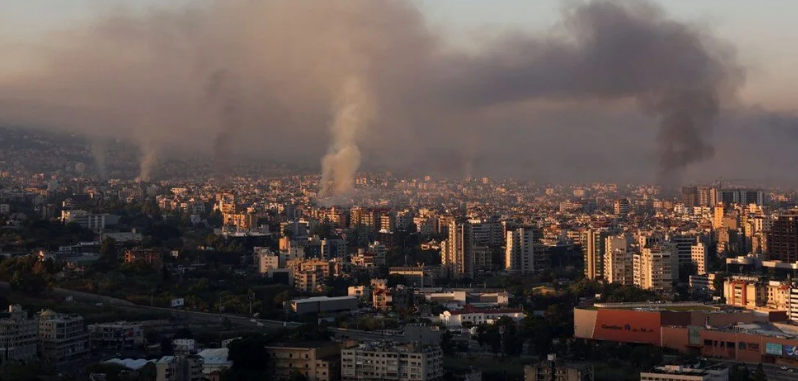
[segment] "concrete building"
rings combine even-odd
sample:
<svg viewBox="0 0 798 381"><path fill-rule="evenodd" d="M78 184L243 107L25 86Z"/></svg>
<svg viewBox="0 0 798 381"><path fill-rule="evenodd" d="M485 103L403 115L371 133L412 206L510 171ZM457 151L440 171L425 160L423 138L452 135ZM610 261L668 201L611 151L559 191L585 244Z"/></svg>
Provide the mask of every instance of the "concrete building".
<svg viewBox="0 0 798 381"><path fill-rule="evenodd" d="M798 261L798 214L793 213L780 215L777 219L773 221L770 231L767 237L767 242L769 257L768 259L791 263Z"/></svg>
<svg viewBox="0 0 798 381"><path fill-rule="evenodd" d="M288 308L293 312L298 314L320 312L332 312L356 310L358 307L358 298L353 296L330 297L322 296L318 296L304 299L297 299L287 302Z"/></svg>
<svg viewBox="0 0 798 381"><path fill-rule="evenodd" d="M604 273L603 269L605 245L604 241L609 235L608 231L589 229L582 233L582 245L585 267L585 277L588 279L601 279Z"/></svg>
<svg viewBox="0 0 798 381"><path fill-rule="evenodd" d="M413 344L400 345L390 342L375 342L371 343L365 343L341 351L341 381L381 381L385 380L408 381L419 381L438 380L443 377L443 354L439 345L420 346Z"/></svg>
<svg viewBox="0 0 798 381"><path fill-rule="evenodd" d="M389 275L398 275L403 276L406 280L406 286L419 288L428 287L433 287L435 282L435 274L437 271L429 267L425 267L423 264L416 267L409 266L405 267L389 267Z"/></svg>
<svg viewBox="0 0 798 381"><path fill-rule="evenodd" d="M628 241L624 235L618 235L605 238L604 261L603 269L604 273L603 277L607 282L628 285L633 284L632 256L628 249Z"/></svg>
<svg viewBox="0 0 798 381"><path fill-rule="evenodd" d="M28 318L27 312L23 310L21 306L17 305L10 305L6 313L0 313L0 356L3 360L24 361L30 360L35 358L37 354L38 333L39 325L37 318Z"/></svg>
<svg viewBox="0 0 798 381"><path fill-rule="evenodd" d="M525 315L521 308L478 309L466 304L464 308L457 310L445 311L439 315L439 321L448 327L462 327L464 323L476 326L482 324L493 324L502 317L510 318L516 321L522 320Z"/></svg>
<svg viewBox="0 0 798 381"><path fill-rule="evenodd" d="M467 221L458 221L454 220L449 224L448 234L448 238L443 245L442 252L442 265L450 267L453 277L467 277L473 279L475 274L474 263L474 249L475 245L473 237L473 227L471 223Z"/></svg>
<svg viewBox="0 0 798 381"><path fill-rule="evenodd" d="M670 365L658 366L646 372L641 372L640 381L729 381L729 370L726 364L721 363L705 367L696 367L681 365Z"/></svg>
<svg viewBox="0 0 798 381"><path fill-rule="evenodd" d="M72 315L58 314L50 310L45 310L39 316L39 351L42 357L52 364L62 364L79 359L89 353L89 341L83 317L78 315Z"/></svg>
<svg viewBox="0 0 798 381"><path fill-rule="evenodd" d="M708 265L707 249L705 243L698 242L691 246L691 260L695 267L698 275L703 275L707 273L707 263Z"/></svg>
<svg viewBox="0 0 798 381"><path fill-rule="evenodd" d="M294 288L299 291L307 293L316 293L321 291L324 285L325 278L317 272L313 271L302 271L304 272L294 273L293 277L294 283Z"/></svg>
<svg viewBox="0 0 798 381"><path fill-rule="evenodd" d="M615 201L613 207L614 215L621 216L629 214L631 210L631 205L629 199L625 198L622 198Z"/></svg>
<svg viewBox="0 0 798 381"><path fill-rule="evenodd" d="M594 381L594 376L593 366L589 364L583 364L567 363L557 360L555 355L550 354L547 361L532 365L526 365L524 368L524 381Z"/></svg>
<svg viewBox="0 0 798 381"><path fill-rule="evenodd" d="M118 322L93 324L88 326L90 347L95 348L124 350L138 348L146 343L143 331L142 325L138 323L122 321Z"/></svg>
<svg viewBox="0 0 798 381"><path fill-rule="evenodd" d="M340 372L340 348L337 343L327 342L307 342L303 343L293 342L287 343L270 344L266 347L267 357L266 361L270 363L269 370L273 379L288 379L295 372L307 377L308 381L336 381Z"/></svg>
<svg viewBox="0 0 798 381"><path fill-rule="evenodd" d="M736 275L729 278L724 281L724 289L723 294L727 305L753 309L767 305L767 284L762 278L755 276L744 276Z"/></svg>
<svg viewBox="0 0 798 381"><path fill-rule="evenodd" d="M536 269L534 261L534 244L535 242L533 229L521 227L513 231L506 232L505 251L505 270L509 272L520 274L529 274L534 273Z"/></svg>
<svg viewBox="0 0 798 381"><path fill-rule="evenodd" d="M91 230L96 233L100 233L104 231L107 223L108 214L94 214L81 210L62 210L61 220L63 224L71 223L75 223L86 229Z"/></svg>
<svg viewBox="0 0 798 381"><path fill-rule="evenodd" d="M643 247L641 253L633 255L634 280L634 284L640 288L653 290L667 294L673 293L673 282L678 280L678 258L675 254L675 250L672 245L663 244L663 245Z"/></svg>
<svg viewBox="0 0 798 381"><path fill-rule="evenodd" d="M789 291L789 311L788 316L790 320L794 322L798 322L798 288L791 287Z"/></svg>
<svg viewBox="0 0 798 381"><path fill-rule="evenodd" d="M273 253L266 253L262 252L258 254L258 268L260 274L268 274L270 269L280 269L280 256Z"/></svg>

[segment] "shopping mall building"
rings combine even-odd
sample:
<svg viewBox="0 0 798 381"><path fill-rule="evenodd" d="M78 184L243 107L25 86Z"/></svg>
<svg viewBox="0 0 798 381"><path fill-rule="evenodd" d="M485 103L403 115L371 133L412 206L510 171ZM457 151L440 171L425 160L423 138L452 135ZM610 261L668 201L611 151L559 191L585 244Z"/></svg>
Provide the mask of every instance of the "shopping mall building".
<svg viewBox="0 0 798 381"><path fill-rule="evenodd" d="M606 303L574 308L574 330L576 338L653 345L706 357L721 358L739 361L790 364L798 364L798 326L787 323L784 314L757 314L748 310L723 306L710 306L694 303Z"/></svg>

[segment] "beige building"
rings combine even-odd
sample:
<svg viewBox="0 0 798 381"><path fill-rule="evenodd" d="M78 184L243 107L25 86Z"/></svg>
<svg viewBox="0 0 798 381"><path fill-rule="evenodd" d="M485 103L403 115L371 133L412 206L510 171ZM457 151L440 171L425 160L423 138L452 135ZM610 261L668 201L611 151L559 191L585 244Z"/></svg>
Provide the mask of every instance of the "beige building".
<svg viewBox="0 0 798 381"><path fill-rule="evenodd" d="M729 305L753 309L757 307L762 307L767 304L768 290L768 284L758 277L754 276L732 276L731 278L724 281L724 290L723 294L727 305Z"/></svg>
<svg viewBox="0 0 798 381"><path fill-rule="evenodd" d="M61 364L76 360L88 354L89 350L88 334L83 317L78 315L72 315L58 314L50 310L46 310L41 313L39 317L39 350L43 358L52 364Z"/></svg>
<svg viewBox="0 0 798 381"><path fill-rule="evenodd" d="M640 288L653 290L668 294L673 293L673 282L678 279L678 257L675 252L675 249L670 245L663 244L645 247L641 248L641 253L633 255L634 280L634 284Z"/></svg>
<svg viewBox="0 0 798 381"><path fill-rule="evenodd" d="M294 280L294 287L299 291L309 293L319 292L323 289L324 285L324 279L320 273L312 271L304 271L306 272L295 273L293 278Z"/></svg>
<svg viewBox="0 0 798 381"><path fill-rule="evenodd" d="M691 260L695 267L698 275L702 275L707 273L707 261L708 263L706 244L699 242L691 246Z"/></svg>
<svg viewBox="0 0 798 381"><path fill-rule="evenodd" d="M786 282L776 281L769 281L767 285L767 307L772 309L784 311L790 311L790 284Z"/></svg>
<svg viewBox="0 0 798 381"><path fill-rule="evenodd" d="M266 349L272 375L277 379L288 379L292 373L296 372L307 377L308 381L337 381L340 370L340 348L337 343L325 342L310 342L306 343L285 343L269 345Z"/></svg>
<svg viewBox="0 0 798 381"><path fill-rule="evenodd" d="M0 313L0 357L4 360L29 360L35 358L37 354L38 330L39 329L38 320L34 318L29 319L26 312L18 305L10 305L6 313Z"/></svg>
<svg viewBox="0 0 798 381"><path fill-rule="evenodd" d="M414 344L398 345L388 341L382 342L365 343L341 351L341 381L381 381L385 380L408 381L415 381L440 380L443 375L443 353L438 345L420 347Z"/></svg>

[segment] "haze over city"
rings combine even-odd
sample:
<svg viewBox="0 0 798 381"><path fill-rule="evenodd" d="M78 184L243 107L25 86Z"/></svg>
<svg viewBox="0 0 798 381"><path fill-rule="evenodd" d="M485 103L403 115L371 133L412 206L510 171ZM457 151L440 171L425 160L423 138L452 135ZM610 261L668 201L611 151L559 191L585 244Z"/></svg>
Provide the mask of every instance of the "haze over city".
<svg viewBox="0 0 798 381"><path fill-rule="evenodd" d="M739 2L706 2L699 6L680 2L544 2L534 5L508 1L487 7L476 2L262 2L228 1L180 2L166 6L148 2L84 2L67 5L44 2L13 7L2 40L6 57L0 77L0 121L9 126L44 128L80 133L94 139L98 155L106 138L125 138L141 146L144 178L164 151L187 150L212 156L222 174L231 158L241 154L320 167L324 156L327 176L348 188L357 169L385 169L407 174L478 175L572 182L599 180L679 183L683 180L711 180L719 176L748 177L759 183L792 184L787 175L795 162L789 153L795 117L788 105L794 75L784 63L795 58L778 56L778 44L767 31L739 19L742 12L771 8ZM342 105L343 92L350 98L354 82L360 94ZM783 21L777 15L770 28Z"/></svg>

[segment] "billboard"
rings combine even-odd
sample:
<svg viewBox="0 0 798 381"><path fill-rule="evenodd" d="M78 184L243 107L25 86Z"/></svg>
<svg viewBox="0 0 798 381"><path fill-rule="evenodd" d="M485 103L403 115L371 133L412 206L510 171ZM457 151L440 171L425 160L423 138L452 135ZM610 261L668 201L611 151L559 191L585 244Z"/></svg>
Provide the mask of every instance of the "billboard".
<svg viewBox="0 0 798 381"><path fill-rule="evenodd" d="M798 359L798 347L789 345L785 345L783 346L784 352L784 356Z"/></svg>
<svg viewBox="0 0 798 381"><path fill-rule="evenodd" d="M171 307L180 307L184 306L184 298L179 298L177 299L172 299L171 302Z"/></svg>
<svg viewBox="0 0 798 381"><path fill-rule="evenodd" d="M592 339L626 342L629 343L642 343L661 346L661 314L657 312L626 310L611 310L607 309L598 311Z"/></svg>
<svg viewBox="0 0 798 381"><path fill-rule="evenodd" d="M783 348L781 344L770 343L766 343L766 354L769 354L778 356L782 356L783 352Z"/></svg>

